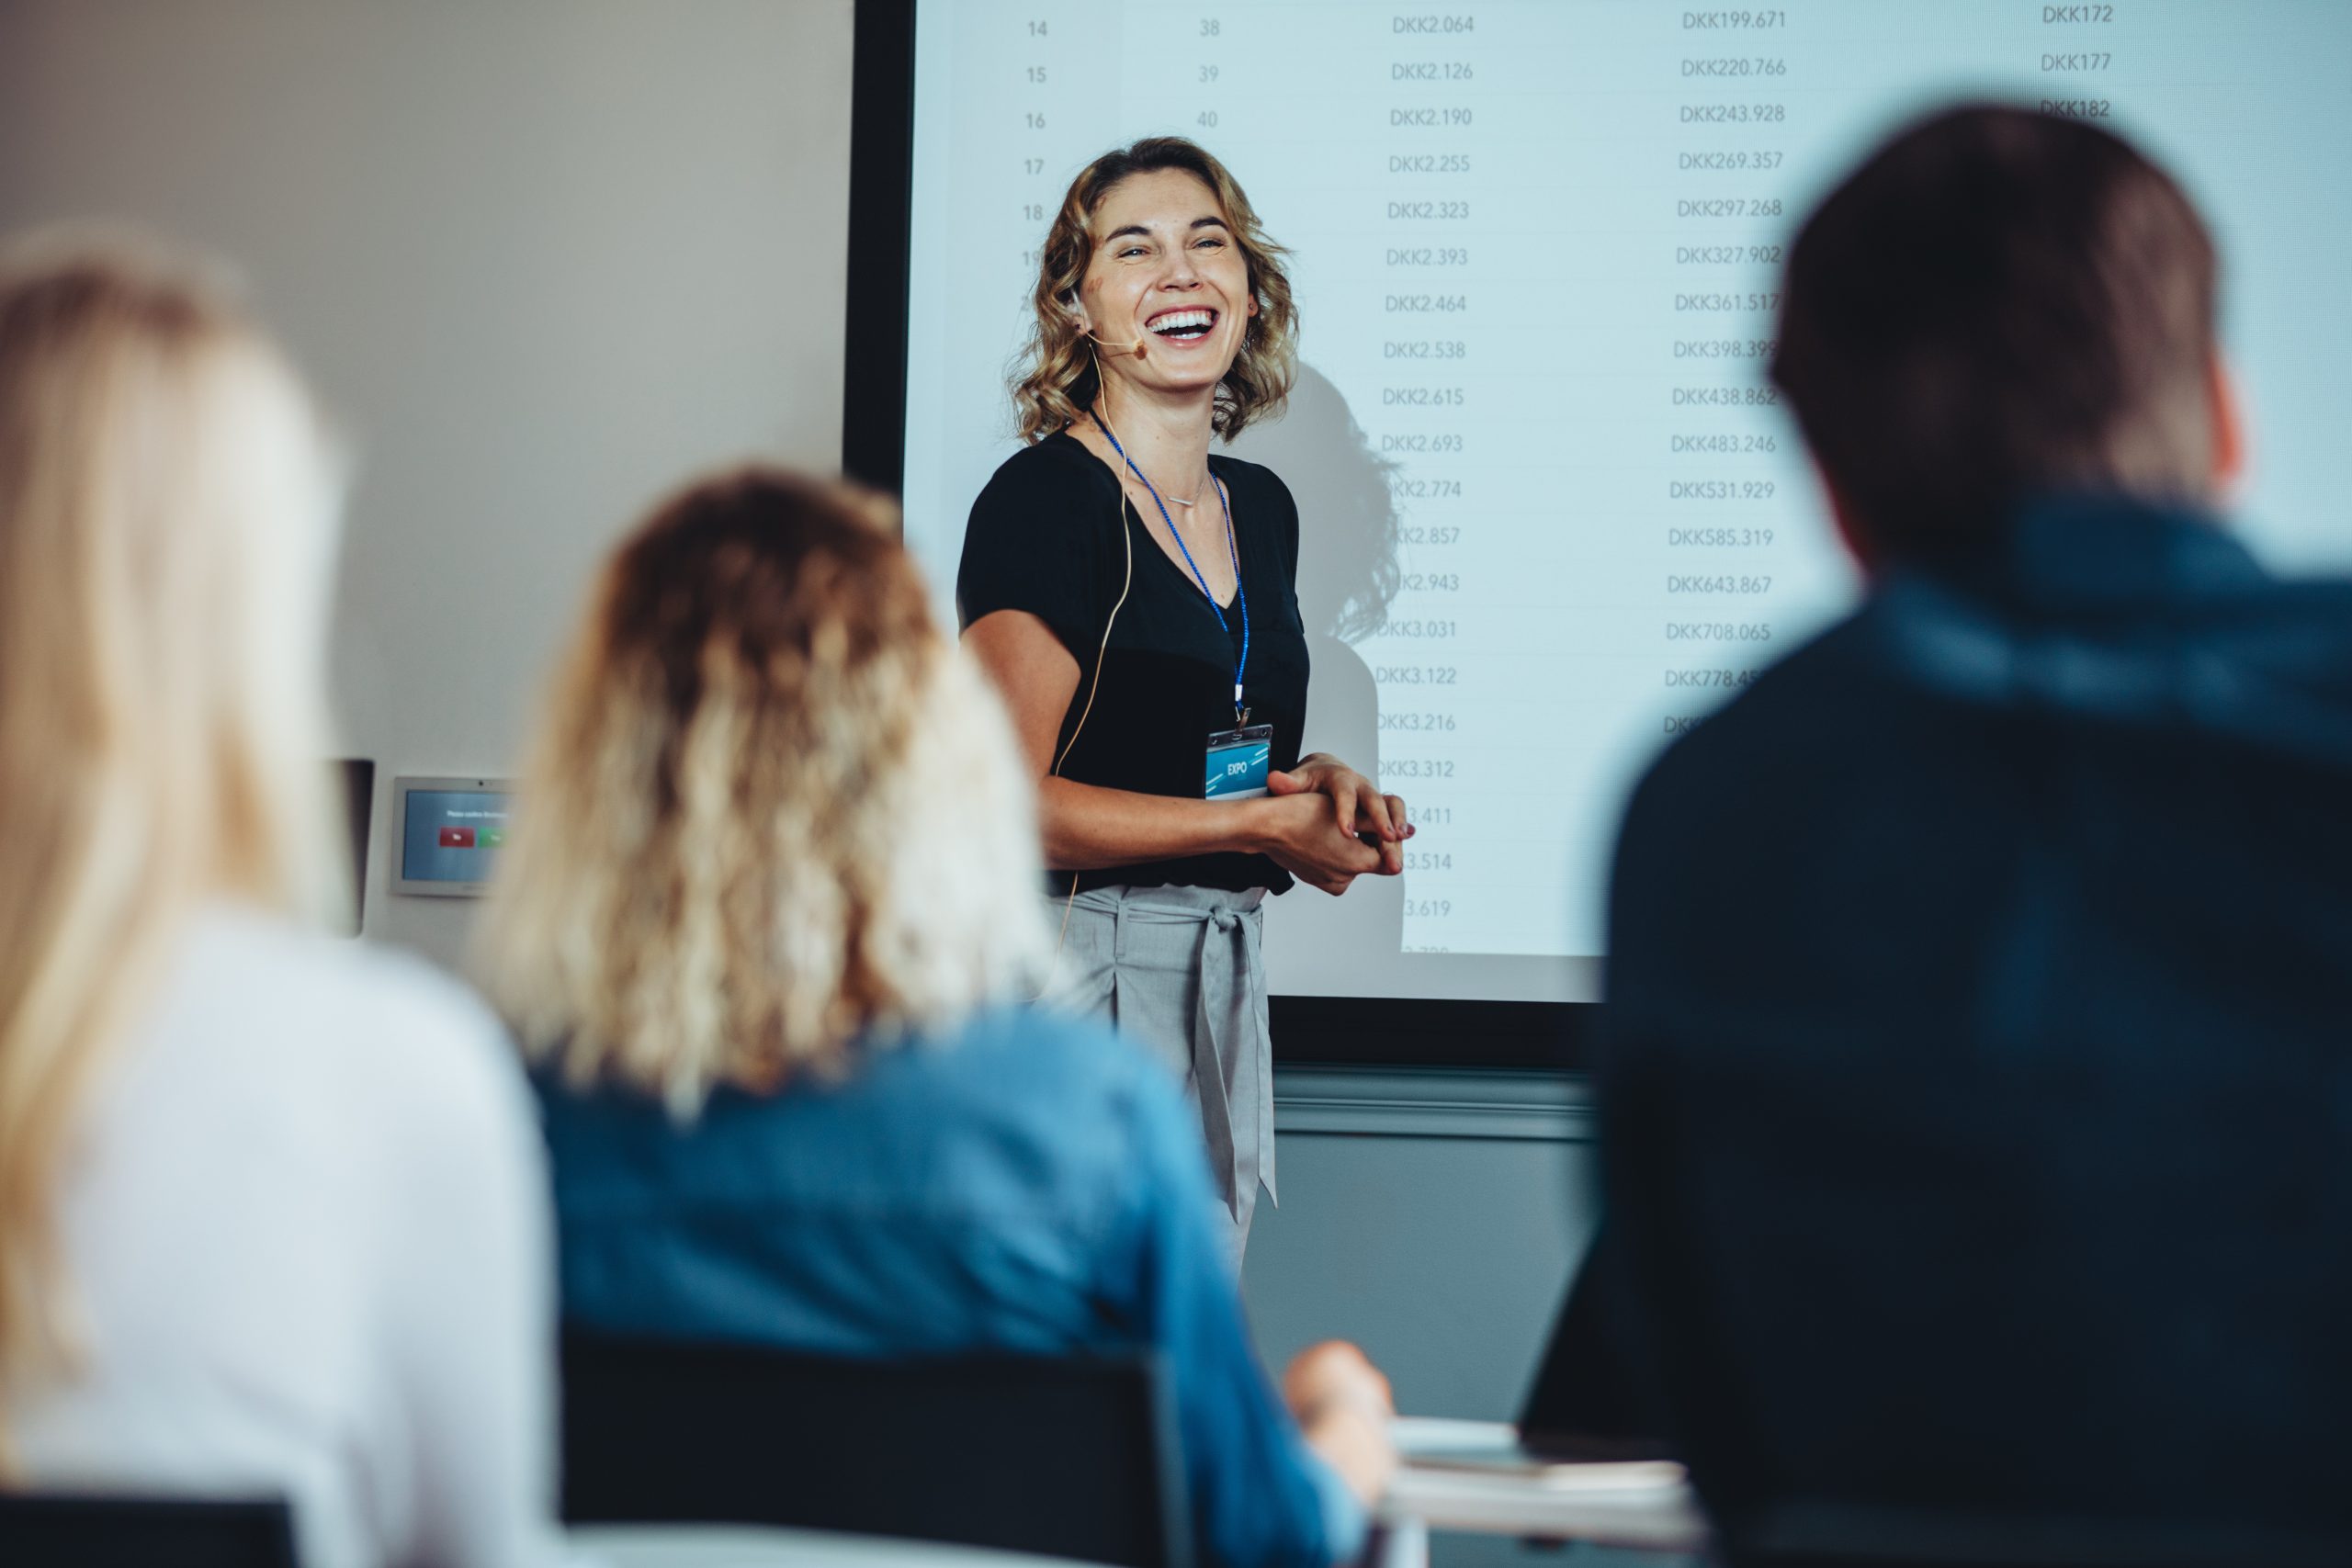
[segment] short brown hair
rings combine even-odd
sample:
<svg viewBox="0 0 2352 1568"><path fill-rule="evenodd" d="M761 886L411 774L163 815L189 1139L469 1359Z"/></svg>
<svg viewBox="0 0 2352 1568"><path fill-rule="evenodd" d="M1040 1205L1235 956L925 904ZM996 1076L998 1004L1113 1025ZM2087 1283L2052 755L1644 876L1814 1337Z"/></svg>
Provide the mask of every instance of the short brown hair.
<svg viewBox="0 0 2352 1568"><path fill-rule="evenodd" d="M1240 351L1216 389L1213 429L1228 442L1254 421L1278 416L1295 378L1297 311L1282 259L1288 253L1267 236L1242 188L1220 162L1194 142L1178 137L1153 137L1102 155L1080 171L1068 189L1040 254L1039 273L1033 293L1035 321L1012 389L1021 438L1032 444L1081 419L1101 391L1100 368L1077 311L1077 299L1096 243L1092 218L1114 186L1133 175L1171 170L1192 174L1215 195L1248 266L1249 286L1260 310L1247 323Z"/></svg>
<svg viewBox="0 0 2352 1568"><path fill-rule="evenodd" d="M2089 125L2018 108L1972 105L1939 114L1896 135L1821 203L1801 230L1789 258L1772 377L1789 399L1812 453L1875 545L1894 556L1949 555L1996 525L2018 502L2044 491L2098 490L2158 500L2202 499L2213 463L2209 378L2215 345L2216 254L2206 226L2176 182L2125 141Z"/></svg>
<svg viewBox="0 0 2352 1568"><path fill-rule="evenodd" d="M1044 942L1033 794L1009 724L982 676L938 629L922 577L896 537L896 511L876 495L773 469L749 468L699 481L662 505L608 561L565 663L530 764L483 935L483 981L533 1055L556 1055L573 1080L615 1079L689 1112L720 1082L756 1091L849 1066L848 1046L948 1027L974 1008L1029 990Z"/></svg>

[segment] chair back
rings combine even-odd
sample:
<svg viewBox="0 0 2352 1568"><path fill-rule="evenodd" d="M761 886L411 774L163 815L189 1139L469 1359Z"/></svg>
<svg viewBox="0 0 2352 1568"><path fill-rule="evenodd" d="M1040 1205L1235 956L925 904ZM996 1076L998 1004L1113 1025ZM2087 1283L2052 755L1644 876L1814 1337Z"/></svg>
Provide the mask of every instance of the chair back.
<svg viewBox="0 0 2352 1568"><path fill-rule="evenodd" d="M2332 1538L2352 1531L2344 1411L2352 1395L2352 1168L2314 1085L2335 1081L2300 1051L2256 1032L2153 1054L2135 1070L2087 1023L2080 1035L1962 1047L1836 1028L1738 1051L1678 1043L1621 1058L1609 1111L1610 1225L1637 1284L1643 1363L1657 1370L1673 1441L1720 1528L1800 1500L2015 1519L2099 1521L2123 1532L2244 1529Z"/></svg>
<svg viewBox="0 0 2352 1568"><path fill-rule="evenodd" d="M1058 1358L1001 1355L910 1359L842 1359L735 1344L642 1339L571 1331L563 1341L563 1513L567 1523L724 1523L793 1527L946 1541L1138 1568L1185 1568L1192 1561L1188 1513L1172 1406L1159 1362L1148 1355Z"/></svg>
<svg viewBox="0 0 2352 1568"><path fill-rule="evenodd" d="M1794 1497L1765 1506L1742 1522L1719 1521L1724 1559L1738 1568L2328 1568L2352 1562L2352 1534L2270 1529L2239 1524L2196 1525L2178 1518L2154 1520L1906 1508Z"/></svg>
<svg viewBox="0 0 2352 1568"><path fill-rule="evenodd" d="M57 1568L299 1568L290 1510L283 1500L169 1499L97 1495L0 1494L0 1563L53 1565Z"/></svg>

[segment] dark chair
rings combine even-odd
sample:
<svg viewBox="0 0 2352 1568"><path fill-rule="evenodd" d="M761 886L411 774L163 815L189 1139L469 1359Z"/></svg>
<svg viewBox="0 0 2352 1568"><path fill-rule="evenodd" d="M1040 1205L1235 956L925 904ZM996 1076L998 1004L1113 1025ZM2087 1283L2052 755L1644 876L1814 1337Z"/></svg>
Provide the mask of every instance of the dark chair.
<svg viewBox="0 0 2352 1568"><path fill-rule="evenodd" d="M2249 1027L2200 1044L2181 1034L2143 1061L2110 1041L2104 998L2080 1000L2053 972L2050 1005L2066 1016L2041 1032L1955 1044L1831 1024L1713 1052L1685 1042L1618 1053L1603 1113L1611 1224L1637 1292L1642 1357L1725 1554L1734 1564L1897 1563L1927 1568L2196 1568L2352 1560L2346 1407L2352 1395L2352 1263L2342 1241L2352 1198L2332 1100L2327 1050Z"/></svg>
<svg viewBox="0 0 2352 1568"><path fill-rule="evenodd" d="M1073 1358L996 1356L889 1360L823 1357L741 1345L635 1339L571 1331L563 1340L562 1506L567 1523L723 1523L786 1526L946 1541L1141 1568L1182 1568L1192 1561L1188 1514L1171 1401L1159 1362L1146 1356Z"/></svg>
<svg viewBox="0 0 2352 1568"><path fill-rule="evenodd" d="M35 1565L40 1568L299 1568L290 1512L285 1501L166 1499L96 1495L0 1495L0 1563Z"/></svg>
<svg viewBox="0 0 2352 1568"><path fill-rule="evenodd" d="M1764 1506L1744 1521L1718 1521L1725 1560L1743 1568L2338 1568L2352 1561L2352 1535L2302 1532L2248 1525L2192 1525L2177 1518L2157 1521L1914 1509L1792 1498Z"/></svg>

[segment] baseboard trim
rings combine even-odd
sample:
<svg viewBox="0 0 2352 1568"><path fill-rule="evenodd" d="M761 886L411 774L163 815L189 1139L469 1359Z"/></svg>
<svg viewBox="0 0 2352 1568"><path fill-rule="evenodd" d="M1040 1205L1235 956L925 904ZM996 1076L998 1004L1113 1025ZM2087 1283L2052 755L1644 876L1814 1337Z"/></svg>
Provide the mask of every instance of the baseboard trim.
<svg viewBox="0 0 2352 1568"><path fill-rule="evenodd" d="M1598 1135L1589 1084L1581 1073L1479 1071L1409 1068L1306 1068L1277 1069L1274 1098L1277 1132L1283 1134L1375 1136L1588 1143Z"/></svg>

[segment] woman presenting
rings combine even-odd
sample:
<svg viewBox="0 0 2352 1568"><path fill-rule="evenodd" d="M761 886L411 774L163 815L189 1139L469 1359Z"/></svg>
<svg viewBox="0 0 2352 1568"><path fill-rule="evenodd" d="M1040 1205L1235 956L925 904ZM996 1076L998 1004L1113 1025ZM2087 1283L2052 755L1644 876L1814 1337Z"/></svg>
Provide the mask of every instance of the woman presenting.
<svg viewBox="0 0 2352 1568"><path fill-rule="evenodd" d="M1260 902L1297 880L1336 896L1361 874L1397 874L1408 827L1403 803L1329 755L1300 756L1309 662L1295 592L1298 512L1283 482L1263 467L1209 453L1211 442L1279 412L1295 376L1295 307L1279 257L1238 185L1217 161L1189 141L1158 137L1098 158L1073 181L1041 252L1034 333L1013 393L1024 447L999 468L972 510L956 586L968 645L1001 690L1041 784L1043 835L1060 934L1052 994L1162 1052L1198 1104L1238 1265L1261 1183L1273 1195L1272 1099Z"/></svg>

